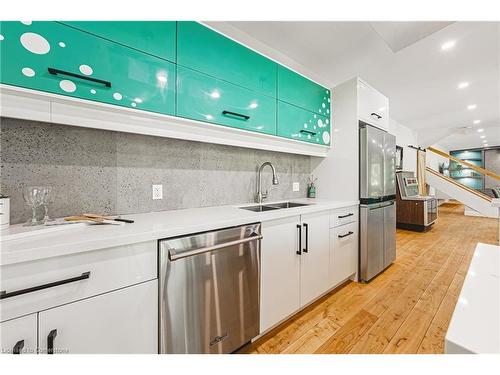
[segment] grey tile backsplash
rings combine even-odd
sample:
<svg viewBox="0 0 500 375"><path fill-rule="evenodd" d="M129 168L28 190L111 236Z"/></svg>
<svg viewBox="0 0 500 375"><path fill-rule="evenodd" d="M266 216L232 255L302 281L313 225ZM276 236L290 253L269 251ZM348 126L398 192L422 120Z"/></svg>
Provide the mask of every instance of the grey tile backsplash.
<svg viewBox="0 0 500 375"><path fill-rule="evenodd" d="M305 156L149 136L6 118L1 118L1 192L11 196L11 224L27 221L30 214L22 199L21 189L25 185L48 185L54 188L55 199L50 209L52 215L58 217L88 212L103 214L124 214L252 202L256 189L256 177L258 165L267 160L273 162L276 167L280 184L271 188L269 200L304 197L307 178L311 170L311 157ZM163 184L163 200L152 200L152 184ZM265 168L263 182L264 189L271 186L270 169ZM292 192L292 182L300 182L300 192Z"/></svg>

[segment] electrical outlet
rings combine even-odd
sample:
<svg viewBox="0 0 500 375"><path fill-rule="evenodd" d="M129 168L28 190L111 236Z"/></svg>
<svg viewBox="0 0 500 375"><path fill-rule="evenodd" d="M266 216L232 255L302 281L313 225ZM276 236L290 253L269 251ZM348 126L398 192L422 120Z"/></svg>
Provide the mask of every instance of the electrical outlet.
<svg viewBox="0 0 500 375"><path fill-rule="evenodd" d="M152 185L152 199L155 200L159 200L163 199L163 187L160 183L159 185Z"/></svg>
<svg viewBox="0 0 500 375"><path fill-rule="evenodd" d="M300 190L299 183L300 182L293 182L293 192L298 192Z"/></svg>

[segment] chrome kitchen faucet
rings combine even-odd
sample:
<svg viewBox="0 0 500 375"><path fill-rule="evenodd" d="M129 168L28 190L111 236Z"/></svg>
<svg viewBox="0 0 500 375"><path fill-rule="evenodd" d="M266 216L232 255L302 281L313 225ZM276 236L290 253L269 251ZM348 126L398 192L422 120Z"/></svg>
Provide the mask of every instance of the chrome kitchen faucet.
<svg viewBox="0 0 500 375"><path fill-rule="evenodd" d="M279 184L274 165L270 162L266 160L259 168L258 173L257 186L258 190L256 194L256 199L255 197L256 202L260 204L263 200L267 198L268 194L268 190L267 189L265 193L262 192L261 180L261 174L264 167L269 166L271 167L273 175L272 178L272 185L277 185Z"/></svg>

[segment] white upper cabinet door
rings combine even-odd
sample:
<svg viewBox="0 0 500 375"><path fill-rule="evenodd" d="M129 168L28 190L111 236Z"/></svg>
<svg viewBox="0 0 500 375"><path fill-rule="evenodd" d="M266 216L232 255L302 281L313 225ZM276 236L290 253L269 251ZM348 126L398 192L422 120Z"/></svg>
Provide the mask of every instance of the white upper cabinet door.
<svg viewBox="0 0 500 375"><path fill-rule="evenodd" d="M158 353L158 318L157 287L158 279L147 282L47 310L39 313L39 336L40 354L125 354Z"/></svg>
<svg viewBox="0 0 500 375"><path fill-rule="evenodd" d="M358 80L358 118L362 121L384 130L389 130L389 102L388 98L361 80Z"/></svg>
<svg viewBox="0 0 500 375"><path fill-rule="evenodd" d="M291 217L268 222L262 223L261 258L261 305L260 328L261 333L267 330L292 314L300 308L300 260L298 239L301 228L299 215Z"/></svg>
<svg viewBox="0 0 500 375"><path fill-rule="evenodd" d="M330 212L327 211L318 213L302 215L302 240L300 298L301 306L307 305L310 302L328 290L330 286L329 279L329 238Z"/></svg>
<svg viewBox="0 0 500 375"><path fill-rule="evenodd" d="M331 287L333 287L344 281L356 273L358 261L358 222L355 222L331 229L330 234L330 279Z"/></svg>
<svg viewBox="0 0 500 375"><path fill-rule="evenodd" d="M37 354L37 314L33 314L22 317L6 321L0 324L1 352L3 354Z"/></svg>

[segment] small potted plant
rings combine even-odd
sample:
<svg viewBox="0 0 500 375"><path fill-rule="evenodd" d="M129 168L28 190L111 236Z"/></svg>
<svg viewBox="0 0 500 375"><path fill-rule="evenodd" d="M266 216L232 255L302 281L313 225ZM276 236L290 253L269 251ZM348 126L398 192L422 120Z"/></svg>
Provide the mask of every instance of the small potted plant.
<svg viewBox="0 0 500 375"><path fill-rule="evenodd" d="M308 177L307 190L307 197L310 198L316 198L316 186L315 184L317 180L313 175L312 175Z"/></svg>

